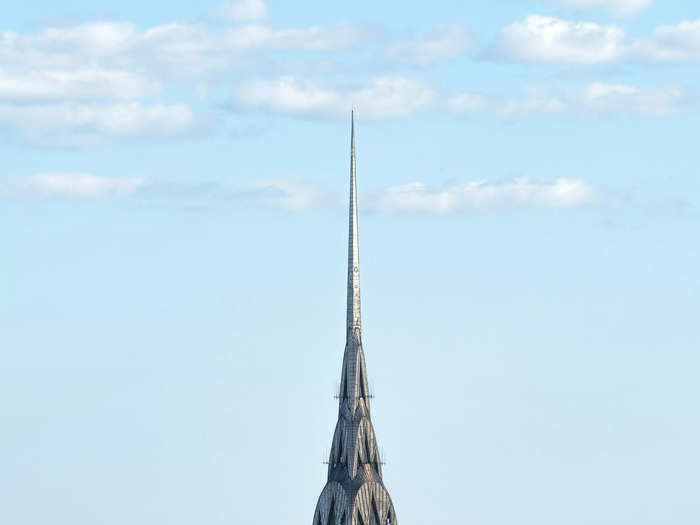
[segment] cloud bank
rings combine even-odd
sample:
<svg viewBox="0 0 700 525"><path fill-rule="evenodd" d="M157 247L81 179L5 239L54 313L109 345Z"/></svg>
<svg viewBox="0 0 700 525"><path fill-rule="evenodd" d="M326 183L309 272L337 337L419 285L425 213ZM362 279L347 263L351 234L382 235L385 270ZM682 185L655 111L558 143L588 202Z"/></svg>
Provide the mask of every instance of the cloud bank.
<svg viewBox="0 0 700 525"><path fill-rule="evenodd" d="M322 87L310 81L299 80L293 77L283 77L274 81L263 80L247 84L241 87L231 104L234 109L266 111L295 116L314 117L346 117L350 108L354 107L368 118L387 118L407 116L433 105L437 100L437 95L432 89L420 81L402 77L382 77L374 79L364 86L343 89Z"/></svg>
<svg viewBox="0 0 700 525"><path fill-rule="evenodd" d="M104 105L88 104L52 104L24 105L0 104L0 129L17 134L33 144L44 146L76 147L99 144L106 140L125 141L147 138L160 139L187 134L195 131L206 123L198 120L188 106L181 104L164 105L166 104L144 105L138 102L130 102Z"/></svg>
<svg viewBox="0 0 700 525"><path fill-rule="evenodd" d="M426 184L417 182L389 187L373 196L369 205L372 209L386 213L421 213L439 215L533 209L558 209L577 208L595 203L598 199L598 192L592 186L578 179L561 178L548 182L536 182L523 177L511 181L496 183L485 180L450 185L442 187L432 187Z"/></svg>
<svg viewBox="0 0 700 525"><path fill-rule="evenodd" d="M445 25L418 36L386 42L377 39L377 30L351 24L274 28L267 22L268 7L264 0L234 0L219 6L216 24L176 22L141 28L127 21L101 21L54 27L26 33L7 31L0 33L0 133L2 139L46 147L81 147L137 140L161 140L186 137L212 128L222 120L203 114L207 97L222 97L212 106L217 113L224 106L240 112L254 112L308 118L344 118L353 105L367 119L405 118L427 109L460 113L486 112L497 115L580 114L672 115L694 107L693 98L677 86L639 87L617 82L592 82L584 88L570 88L558 93L545 92L502 98L465 89L451 96L438 93L423 76L398 74L407 65L423 69L464 55L477 47L470 29L460 24ZM536 64L572 64L588 66L617 63L690 63L700 61L700 20L658 26L648 38L630 39L620 26L532 14L503 28L492 43L475 54L483 60ZM576 9L605 6L618 13L632 13L649 5L649 0L551 0ZM354 64L343 52L363 45L362 62ZM217 89L226 79L231 87L226 94ZM186 102L178 102L169 95L182 96L184 86ZM280 76L279 71L296 72Z"/></svg>
<svg viewBox="0 0 700 525"><path fill-rule="evenodd" d="M249 70L261 54L292 51L309 52L325 52L342 50L352 46L364 35L364 30L352 25L324 26L273 29L265 22L267 7L263 0L239 0L222 6L221 16L229 25L213 27L191 23L168 23L140 29L130 22L103 21L48 28L33 33L0 32L0 131L10 139L19 139L34 145L54 147L88 146L135 139L141 140L179 137L204 129L216 119L196 114L192 103L154 102L148 98L161 96L168 86L198 86L225 72L235 69Z"/></svg>
<svg viewBox="0 0 700 525"><path fill-rule="evenodd" d="M696 97L690 96L678 87L671 86L661 87L639 87L623 84L612 84L600 82L593 82L582 88L572 89L560 94L553 94L546 90L532 90L518 98L497 98L470 92L461 93L449 98L446 103L448 110L455 114L464 114L487 112L507 117L514 116L571 114L585 116L614 115L659 117L672 116L698 107Z"/></svg>
<svg viewBox="0 0 700 525"><path fill-rule="evenodd" d="M572 21L550 16L530 15L521 21L517 21L503 28L494 42L482 52L482 58L510 62L539 63L564 63L590 65L622 61L661 62L691 62L700 60L700 20L682 22L677 25L663 25L656 28L651 38L630 41L623 29L614 25L601 25L591 22Z"/></svg>
<svg viewBox="0 0 700 525"><path fill-rule="evenodd" d="M217 182L196 185L164 182L145 177L107 177L84 173L51 172L22 177L0 177L0 196L7 198L47 198L96 199L138 197L146 199L199 199L230 203L247 202L267 208L296 212L324 209L344 209L346 199L314 183L279 179L255 181L239 188L232 188ZM375 213L441 215L519 211L538 209L575 209L600 202L601 192L580 179L562 178L550 181L536 181L524 178L498 182L483 180L434 187L420 181L392 186L362 194L360 201L363 208Z"/></svg>

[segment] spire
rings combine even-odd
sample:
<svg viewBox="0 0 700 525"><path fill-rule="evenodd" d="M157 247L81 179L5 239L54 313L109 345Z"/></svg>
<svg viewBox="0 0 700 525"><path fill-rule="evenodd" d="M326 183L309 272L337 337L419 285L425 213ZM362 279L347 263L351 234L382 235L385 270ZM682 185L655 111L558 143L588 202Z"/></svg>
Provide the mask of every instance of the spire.
<svg viewBox="0 0 700 525"><path fill-rule="evenodd" d="M338 393L339 403L338 421L336 425L328 461L328 481L319 498L312 525L337 525L337 517L343 525L397 525L396 517L391 499L382 481L382 465L370 413L370 397L361 333L358 228L357 214L355 134L354 135L354 110L351 117L351 154L349 216L347 300L347 336L343 359L340 388Z"/></svg>
<svg viewBox="0 0 700 525"><path fill-rule="evenodd" d="M356 328L358 337L361 329L359 262L359 250L357 204L355 139L354 126L354 109L351 114L351 151L350 174L349 211L348 261L347 302L347 335L349 340Z"/></svg>

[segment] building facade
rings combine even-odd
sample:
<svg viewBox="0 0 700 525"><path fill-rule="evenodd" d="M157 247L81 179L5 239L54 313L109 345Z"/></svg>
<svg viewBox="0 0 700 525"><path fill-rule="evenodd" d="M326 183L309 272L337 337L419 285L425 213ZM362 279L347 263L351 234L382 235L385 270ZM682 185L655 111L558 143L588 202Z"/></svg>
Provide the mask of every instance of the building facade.
<svg viewBox="0 0 700 525"><path fill-rule="evenodd" d="M392 501L382 479L382 465L370 413L370 398L361 333L358 220L356 185L356 166L354 120L354 113L351 122L351 154L349 216L347 299L346 341L339 392L339 412L328 463L328 481L319 498L313 518L313 525L396 525L397 521Z"/></svg>

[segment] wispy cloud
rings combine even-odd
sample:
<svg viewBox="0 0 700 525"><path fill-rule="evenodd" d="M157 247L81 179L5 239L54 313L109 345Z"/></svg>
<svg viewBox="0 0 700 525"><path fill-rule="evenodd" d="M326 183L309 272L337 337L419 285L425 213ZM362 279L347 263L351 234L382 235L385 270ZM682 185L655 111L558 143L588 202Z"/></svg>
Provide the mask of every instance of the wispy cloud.
<svg viewBox="0 0 700 525"><path fill-rule="evenodd" d="M234 196L255 201L266 207L290 211L300 211L336 207L339 199L331 193L316 184L306 182L277 180L267 180L252 182L242 189L234 191Z"/></svg>
<svg viewBox="0 0 700 525"><path fill-rule="evenodd" d="M661 87L638 87L629 85L594 82L582 88L570 89L556 95L545 89L532 89L518 98L498 98L476 93L462 93L449 98L446 104L449 111L456 114L466 114L487 111L494 114L506 116L573 114L580 115L618 115L663 117L678 114L697 107L696 98L685 93L682 89L673 86Z"/></svg>
<svg viewBox="0 0 700 525"><path fill-rule="evenodd" d="M297 178L278 178L257 180L238 186L215 180L195 182L177 182L143 176L102 176L81 172L45 172L26 176L0 176L0 199L42 202L47 200L75 202L120 201L124 200L157 206L176 204L187 208L206 209L214 207L255 207L292 213L327 211L345 212L348 198L344 192L329 191L323 184ZM494 181L486 179L440 185L417 182L404 183L362 192L359 199L361 208L370 213L397 215L425 215L442 216L514 213L519 214L549 210L574 211L593 207L612 209L637 208L650 215L660 215L696 220L700 217L697 206L683 198L668 198L645 201L633 197L627 192L611 191L578 178L564 177L541 180L521 177Z"/></svg>
<svg viewBox="0 0 700 525"><path fill-rule="evenodd" d="M231 104L233 108L247 110L258 110L298 116L317 117L331 117L346 116L350 108L355 107L367 118L389 118L406 116L431 106L437 101L437 95L432 89L420 81L403 77L379 77L362 87L341 89L321 87L310 81L304 81L291 77L285 77L272 81L262 80L245 85L239 89Z"/></svg>
<svg viewBox="0 0 700 525"><path fill-rule="evenodd" d="M455 114L464 114L480 112L488 112L493 114L507 117L514 116L541 115L549 115L566 113L572 110L571 106L560 98L542 91L533 89L519 98L503 98L491 97L476 93L462 93L447 99L446 104L449 111Z"/></svg>
<svg viewBox="0 0 700 525"><path fill-rule="evenodd" d="M591 22L572 21L550 16L530 15L523 20L514 22L501 30L496 40L482 52L482 57L495 60L532 63L565 63L593 65L620 61L669 62L700 61L700 20L682 22L677 25L663 25L656 28L651 38L630 41L623 29L614 25L602 25Z"/></svg>
<svg viewBox="0 0 700 525"><path fill-rule="evenodd" d="M594 112L603 113L618 112L637 115L664 116L675 114L688 107L691 102L679 88L672 87L662 88L642 88L621 84L592 83L588 85L584 93L583 104L585 108Z"/></svg>
<svg viewBox="0 0 700 525"><path fill-rule="evenodd" d="M99 199L111 197L121 197L133 195L147 187L148 179L141 177L106 177L83 173L49 172L22 177L16 176L0 177L0 196L19 198L60 198Z"/></svg>
<svg viewBox="0 0 700 525"><path fill-rule="evenodd" d="M592 204L599 200L599 193L594 187L578 179L562 178L547 182L536 182L523 177L509 181L503 182L476 181L439 187L432 187L424 183L417 182L389 187L374 194L370 200L370 207L378 211L388 213L422 213L439 215L519 210L541 208L570 209Z"/></svg>
<svg viewBox="0 0 700 525"><path fill-rule="evenodd" d="M447 99L431 86L422 71L413 76L367 72L367 63L348 73L332 53L363 45L369 32L364 26L349 24L276 28L267 23L267 3L263 0L233 0L220 6L221 24L177 22L141 28L130 22L102 21L48 28L26 33L8 31L0 33L0 132L5 138L48 147L83 146L133 140L183 137L209 127L215 119L194 113L198 102L176 103L184 84L204 98L222 92L214 87L236 69L237 89L228 103L220 104L235 110L313 118L343 118L353 105L368 120L408 117L426 109L441 108L458 113L482 111L503 115L523 115L568 113L650 115L672 115L690 107L690 98L679 87L640 87L606 82L563 93L529 93L522 97L499 99L487 93L463 92ZM531 15L504 28L493 43L480 53L481 58L513 62L595 64L629 61L669 62L700 61L700 20L657 27L649 38L630 40L620 27L537 15ZM424 67L466 54L474 45L471 32L461 24L444 25L424 34L387 44L386 49L364 48L373 52L373 67L396 71L396 63ZM606 3L619 12L641 8L645 0ZM285 65L298 73L285 77L270 72L284 69L273 62L277 52L283 53ZM557 0L577 8L599 5L598 0ZM296 60L313 65L302 75L290 65ZM166 93L168 102L155 103L152 98ZM383 53L389 61L376 59Z"/></svg>
<svg viewBox="0 0 700 525"><path fill-rule="evenodd" d="M135 99L150 95L158 94L161 90L161 84L147 78L142 74L128 71L108 70L95 67L82 69L68 70L37 70L9 71L0 69L0 100L9 101L40 101L74 99Z"/></svg>
<svg viewBox="0 0 700 525"><path fill-rule="evenodd" d="M46 29L37 33L23 34L8 32L0 34L0 61L5 69L21 71L49 71L58 72L89 68L98 60L103 69L121 71L148 71L151 76L184 77L198 76L231 68L251 54L272 51L307 50L326 51L344 49L358 42L367 33L357 26L349 25L275 29L257 22L228 27L222 31L214 31L207 26L188 23L172 23L153 26L141 31L134 24L122 22L92 22L79 25Z"/></svg>
<svg viewBox="0 0 700 525"><path fill-rule="evenodd" d="M574 209L603 202L603 193L591 185L578 179L562 178L551 181L536 181L524 178L498 182L484 180L441 186L433 186L420 182L401 184L363 193L360 197L360 207L373 213L443 215L524 211L536 209ZM332 208L341 209L346 205L344 196L330 192L317 185L303 182L275 181L254 183L235 194L251 199L266 207L292 211L301 211Z"/></svg>
<svg viewBox="0 0 700 525"><path fill-rule="evenodd" d="M591 185L577 179L562 178L551 181L535 181L524 178L498 182L484 180L441 186L432 186L421 181L391 186L366 192L360 195L360 207L372 213L450 215L454 214L487 213L541 209L573 209L603 202L603 193ZM237 196L251 199L265 207L293 211L302 211L322 209L343 209L346 203L343 195L333 193L315 184L285 181L253 183L244 189L236 192Z"/></svg>
<svg viewBox="0 0 700 525"><path fill-rule="evenodd" d="M700 19L693 21L684 21L676 25L662 25L656 28L651 39L637 41L631 47L631 55L636 59L663 62L688 62L700 60Z"/></svg>
<svg viewBox="0 0 700 525"><path fill-rule="evenodd" d="M195 115L189 104L144 102L145 97L159 96L169 85L185 81L200 87L211 80L209 76L235 67L252 68L250 58L256 54L292 51L328 51L344 49L359 41L363 29L350 25L273 29L263 21L266 9L265 3L259 0L242 0L225 5L232 25L223 28L189 23L172 23L153 26L142 30L127 22L92 22L61 27L51 27L32 33L0 32L0 131L8 138L46 147L85 146L137 139L158 139L182 136L207 128L214 118Z"/></svg>
<svg viewBox="0 0 700 525"><path fill-rule="evenodd" d="M257 21L265 19L267 15L267 6L265 1L261 0L239 0L232 2L227 2L222 5L219 10L224 19L235 23Z"/></svg>
<svg viewBox="0 0 700 525"><path fill-rule="evenodd" d="M398 41L389 46L384 53L388 59L423 67L427 67L441 60L450 59L463 55L475 44L474 36L468 28L460 25L450 25L440 27L429 33L421 36Z"/></svg>
<svg viewBox="0 0 700 525"><path fill-rule="evenodd" d="M188 106L181 104L166 105L162 104L146 105L136 102L104 105L86 104L0 104L0 128L17 135L32 143L45 146L65 146L72 147L99 144L107 140L130 140L148 138L165 138L181 135L195 131L205 123L198 120Z"/></svg>
<svg viewBox="0 0 700 525"><path fill-rule="evenodd" d="M626 16L634 14L649 7L655 0L549 0L550 2L555 3L574 9L604 8L611 12L617 16Z"/></svg>
<svg viewBox="0 0 700 525"><path fill-rule="evenodd" d="M345 196L329 191L320 184L296 179L270 179L254 181L241 187L231 187L220 182L198 183L175 183L138 176L106 177L83 173L64 173L56 172L20 177L0 177L0 196L15 198L50 198L95 199L136 197L149 200L173 200L202 203L247 203L273 209L295 212L329 209L342 210L346 204ZM578 179L562 178L551 181L536 181L524 178L498 182L483 180L440 186L432 186L419 182L406 183L363 193L360 200L361 206L371 212L397 214L423 214L444 215L468 213L486 213L506 211L523 211L531 209L573 209L601 202L602 193L591 185Z"/></svg>

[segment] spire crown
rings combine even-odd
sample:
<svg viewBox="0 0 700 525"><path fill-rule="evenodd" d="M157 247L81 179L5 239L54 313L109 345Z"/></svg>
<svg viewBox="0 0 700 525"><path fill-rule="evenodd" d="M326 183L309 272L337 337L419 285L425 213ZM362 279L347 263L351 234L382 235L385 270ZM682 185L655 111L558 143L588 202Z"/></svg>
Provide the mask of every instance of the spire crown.
<svg viewBox="0 0 700 525"><path fill-rule="evenodd" d="M359 251L354 114L353 110L351 118L351 155L350 178L347 297L347 334L339 393L339 412L328 462L328 481L318 501L312 525L335 525L338 517L345 525L397 525L396 517L391 499L382 480L382 465L370 413L370 398L361 333L359 270Z"/></svg>

